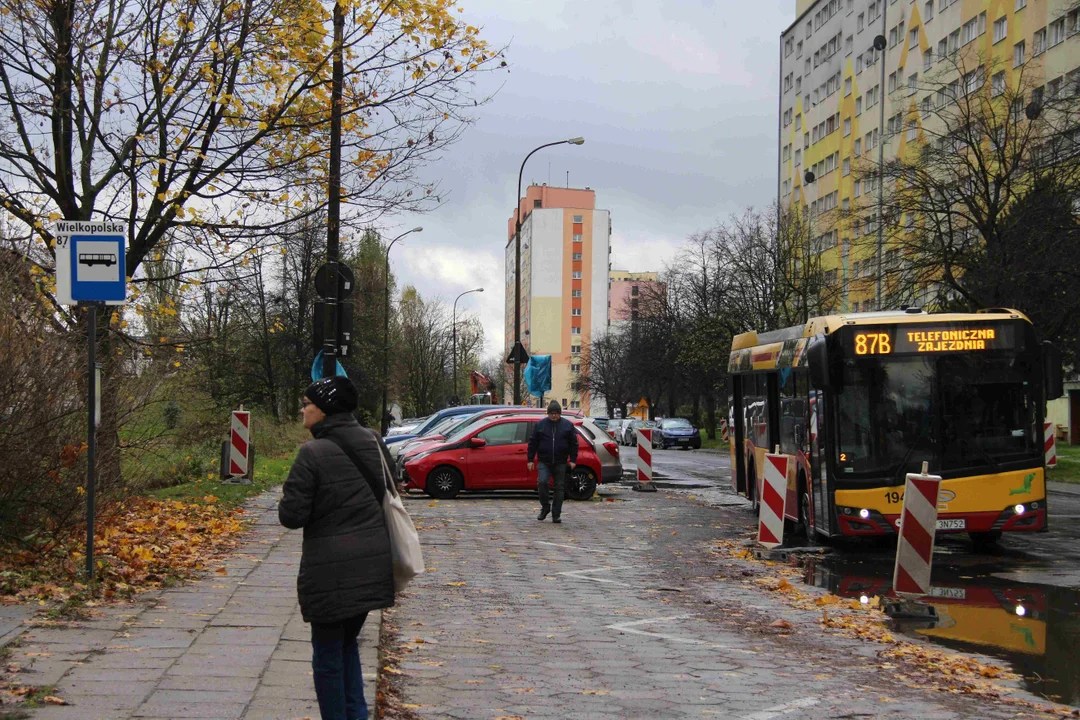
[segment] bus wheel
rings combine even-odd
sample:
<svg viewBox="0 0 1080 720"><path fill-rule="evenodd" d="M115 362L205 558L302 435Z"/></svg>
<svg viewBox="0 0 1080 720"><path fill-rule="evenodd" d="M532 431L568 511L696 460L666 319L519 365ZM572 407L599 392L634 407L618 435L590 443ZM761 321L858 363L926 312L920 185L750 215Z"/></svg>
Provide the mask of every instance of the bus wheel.
<svg viewBox="0 0 1080 720"><path fill-rule="evenodd" d="M972 532L968 533L976 551L988 550L995 548L1002 535L1002 531L991 531L987 532Z"/></svg>

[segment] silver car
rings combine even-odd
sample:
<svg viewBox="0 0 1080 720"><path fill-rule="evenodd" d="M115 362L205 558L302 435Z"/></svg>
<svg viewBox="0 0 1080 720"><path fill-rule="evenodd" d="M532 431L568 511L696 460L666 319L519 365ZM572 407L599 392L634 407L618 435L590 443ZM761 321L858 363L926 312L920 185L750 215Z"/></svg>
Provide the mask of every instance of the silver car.
<svg viewBox="0 0 1080 720"><path fill-rule="evenodd" d="M622 477L622 467L620 459L619 447L612 437L598 424L591 418L585 417L579 426L581 434L590 441L600 463L602 472L601 483L618 483ZM591 473L585 468L580 473L577 468L567 482L567 496L576 500L588 499L594 494L596 479L590 477Z"/></svg>

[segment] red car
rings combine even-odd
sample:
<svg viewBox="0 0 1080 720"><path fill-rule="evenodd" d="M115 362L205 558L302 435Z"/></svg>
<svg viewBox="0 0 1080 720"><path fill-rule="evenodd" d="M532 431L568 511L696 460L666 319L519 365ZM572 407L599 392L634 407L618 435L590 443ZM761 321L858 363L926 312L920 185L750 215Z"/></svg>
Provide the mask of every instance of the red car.
<svg viewBox="0 0 1080 720"><path fill-rule="evenodd" d="M536 490L538 470L527 471L527 444L535 424L540 418L535 414L493 417L473 423L467 432L453 440L428 446L406 460L404 464L406 487L421 489L433 498L452 499L463 490ZM590 441L580 431L581 418L567 418L578 427L579 439L578 463L567 479L566 496L571 499L584 500L591 498L602 477L601 465Z"/></svg>

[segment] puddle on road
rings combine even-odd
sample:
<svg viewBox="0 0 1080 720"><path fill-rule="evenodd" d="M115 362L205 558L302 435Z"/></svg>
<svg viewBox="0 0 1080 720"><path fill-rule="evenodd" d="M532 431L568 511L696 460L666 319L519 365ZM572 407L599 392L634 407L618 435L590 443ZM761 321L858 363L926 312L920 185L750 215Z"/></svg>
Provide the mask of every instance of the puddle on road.
<svg viewBox="0 0 1080 720"><path fill-rule="evenodd" d="M930 601L940 615L936 623L896 624L899 631L951 649L994 657L1004 661L1023 677L1027 690L1056 701L1077 705L1080 696L1080 591L1049 585L1011 581L994 576L1006 571L1002 558L947 552L935 553L934 584ZM876 553L856 557L839 554L814 561L807 565L804 581L845 598L883 596L890 592L892 576L891 556Z"/></svg>

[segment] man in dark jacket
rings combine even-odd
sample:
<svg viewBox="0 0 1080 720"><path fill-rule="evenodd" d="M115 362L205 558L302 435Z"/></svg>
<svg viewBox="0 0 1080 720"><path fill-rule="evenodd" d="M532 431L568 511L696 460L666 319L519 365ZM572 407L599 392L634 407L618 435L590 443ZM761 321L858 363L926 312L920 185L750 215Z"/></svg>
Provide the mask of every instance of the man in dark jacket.
<svg viewBox="0 0 1080 720"><path fill-rule="evenodd" d="M380 452L388 459L390 455L377 434L359 425L351 413L357 406L357 391L349 379L339 376L321 379L309 386L302 401L303 422L315 439L302 445L286 481L279 507L279 521L286 527L305 531L297 587L303 619L312 625L314 683L323 720L367 720L368 712L364 696L357 638L369 611L394 605L393 573L388 532L385 526L382 499L386 491Z"/></svg>
<svg viewBox="0 0 1080 720"><path fill-rule="evenodd" d="M537 422L528 446L527 458L529 472L535 467L535 459L539 459L538 490L542 509L537 519L543 521L551 511L553 523L561 523L561 513L565 487L565 479L568 465L571 471L576 465L578 451L577 431L571 422L561 417L561 405L556 401L551 401L548 407L547 417ZM549 503L549 480L554 477L554 501Z"/></svg>

